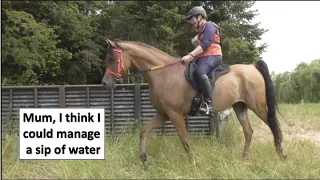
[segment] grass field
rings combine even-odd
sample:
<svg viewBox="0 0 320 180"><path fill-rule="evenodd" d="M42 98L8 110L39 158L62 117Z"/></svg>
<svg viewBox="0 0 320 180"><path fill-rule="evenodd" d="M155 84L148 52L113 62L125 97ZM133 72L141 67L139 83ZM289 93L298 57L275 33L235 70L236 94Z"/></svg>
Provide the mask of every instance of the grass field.
<svg viewBox="0 0 320 180"><path fill-rule="evenodd" d="M199 179L214 178L225 179L238 178L236 179L255 178L270 179L274 178L297 179L320 179L320 104L305 104L303 105L280 105L280 111L283 116L279 116L284 137L284 153L288 155L288 159L284 161L280 160L275 152L271 132L265 124L260 120L250 111L249 116L252 127L254 131L250 151L247 160L242 160L241 155L244 143L244 137L239 123L233 114L229 121L224 122L222 136L221 140L214 137L207 138L191 136L192 146L196 152L199 165L195 166L189 163L187 156L177 136L157 136L153 135L149 136L147 143L148 147L147 151L152 163L148 170L144 170L141 165L138 155L139 139L138 133L131 135L124 135L116 137L108 137L106 140L106 159L94 161L76 160L60 161L48 160L28 161L30 160L19 161L18 138L13 136L6 137L2 143L2 178L39 179L49 178L60 179L110 179L126 179L130 178L141 179L162 179L166 178L175 179Z"/></svg>

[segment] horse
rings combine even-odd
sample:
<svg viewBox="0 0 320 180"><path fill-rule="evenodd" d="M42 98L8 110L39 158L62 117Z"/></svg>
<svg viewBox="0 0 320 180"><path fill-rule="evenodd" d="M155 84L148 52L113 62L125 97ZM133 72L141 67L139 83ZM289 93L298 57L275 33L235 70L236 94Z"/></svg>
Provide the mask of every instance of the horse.
<svg viewBox="0 0 320 180"><path fill-rule="evenodd" d="M156 115L147 124L143 126L140 132L140 142L139 157L144 166L147 161L146 144L146 140L149 133L154 129L164 126L166 121L171 121L175 128L184 149L191 160L196 161L194 152L192 148L186 127L184 117L190 113L192 103L197 94L197 90L187 78L186 73L190 71L190 63L182 63L181 59L172 56L154 47L141 42L131 41L121 41L106 39L108 47L105 55L105 59L106 70L102 79L102 85L108 89L116 87L116 81L126 77L128 69L132 66L140 72L143 72L149 86L149 97L152 104L156 111ZM282 149L282 133L279 122L276 116L277 104L273 84L269 72L267 64L262 59L252 64L236 64L228 66L229 70L215 79L214 88L212 88L212 97L213 113L221 112L232 107L243 130L245 140L242 154L242 158L246 160L251 142L253 131L250 125L248 118L247 110L250 109L270 128L274 138L274 143L277 154L283 159L287 158Z"/></svg>

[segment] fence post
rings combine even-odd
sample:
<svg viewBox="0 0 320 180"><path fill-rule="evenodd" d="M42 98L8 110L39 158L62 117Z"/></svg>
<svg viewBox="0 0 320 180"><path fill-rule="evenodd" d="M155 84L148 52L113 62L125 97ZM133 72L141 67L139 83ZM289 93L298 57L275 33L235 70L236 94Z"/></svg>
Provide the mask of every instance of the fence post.
<svg viewBox="0 0 320 180"><path fill-rule="evenodd" d="M13 96L12 89L10 89L10 98L9 96L10 100L9 109L10 107L9 114L9 119L12 120L13 105Z"/></svg>
<svg viewBox="0 0 320 180"><path fill-rule="evenodd" d="M65 106L65 87L66 86L63 85L59 86L59 106L60 108L64 108Z"/></svg>
<svg viewBox="0 0 320 180"><path fill-rule="evenodd" d="M111 122L110 120L111 126L111 133L115 132L114 131L114 90L112 87L111 92Z"/></svg>
<svg viewBox="0 0 320 180"><path fill-rule="evenodd" d="M38 96L37 89L35 86L34 91L34 98L35 108L38 108Z"/></svg>
<svg viewBox="0 0 320 180"><path fill-rule="evenodd" d="M189 125L190 121L189 123L190 119L189 118L191 117L187 116L186 117L186 128L189 134L190 132L190 123Z"/></svg>
<svg viewBox="0 0 320 180"><path fill-rule="evenodd" d="M86 87L87 101L87 108L91 107L90 106L90 92L89 87Z"/></svg>
<svg viewBox="0 0 320 180"><path fill-rule="evenodd" d="M212 136L214 131L214 117L210 116L209 119L209 135Z"/></svg>
<svg viewBox="0 0 320 180"><path fill-rule="evenodd" d="M134 89L135 87L134 91L135 95L135 120L139 122L143 121L141 119L141 88L139 83L136 83Z"/></svg>

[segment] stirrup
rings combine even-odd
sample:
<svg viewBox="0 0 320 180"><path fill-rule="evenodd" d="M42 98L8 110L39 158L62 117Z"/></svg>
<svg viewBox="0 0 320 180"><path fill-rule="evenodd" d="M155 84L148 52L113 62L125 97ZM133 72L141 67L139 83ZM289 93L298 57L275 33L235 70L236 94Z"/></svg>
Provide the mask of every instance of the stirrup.
<svg viewBox="0 0 320 180"><path fill-rule="evenodd" d="M203 104L200 106L200 111L205 112L206 115L209 115L210 111L209 105L205 102L203 102ZM202 108L201 106L204 104L205 104L206 108Z"/></svg>

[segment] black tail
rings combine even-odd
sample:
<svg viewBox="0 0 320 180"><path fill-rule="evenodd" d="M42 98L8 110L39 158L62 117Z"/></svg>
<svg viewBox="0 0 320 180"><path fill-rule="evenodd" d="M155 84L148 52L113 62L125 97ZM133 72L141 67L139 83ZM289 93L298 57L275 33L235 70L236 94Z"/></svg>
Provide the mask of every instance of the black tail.
<svg viewBox="0 0 320 180"><path fill-rule="evenodd" d="M276 100L276 96L272 80L270 75L269 72L267 64L262 60L259 60L255 65L262 75L264 79L266 88L266 94L268 113L268 120L269 124L268 124L272 132L274 137L275 145L277 148L277 150L281 150L282 134L277 117L276 116L276 109L278 108Z"/></svg>

